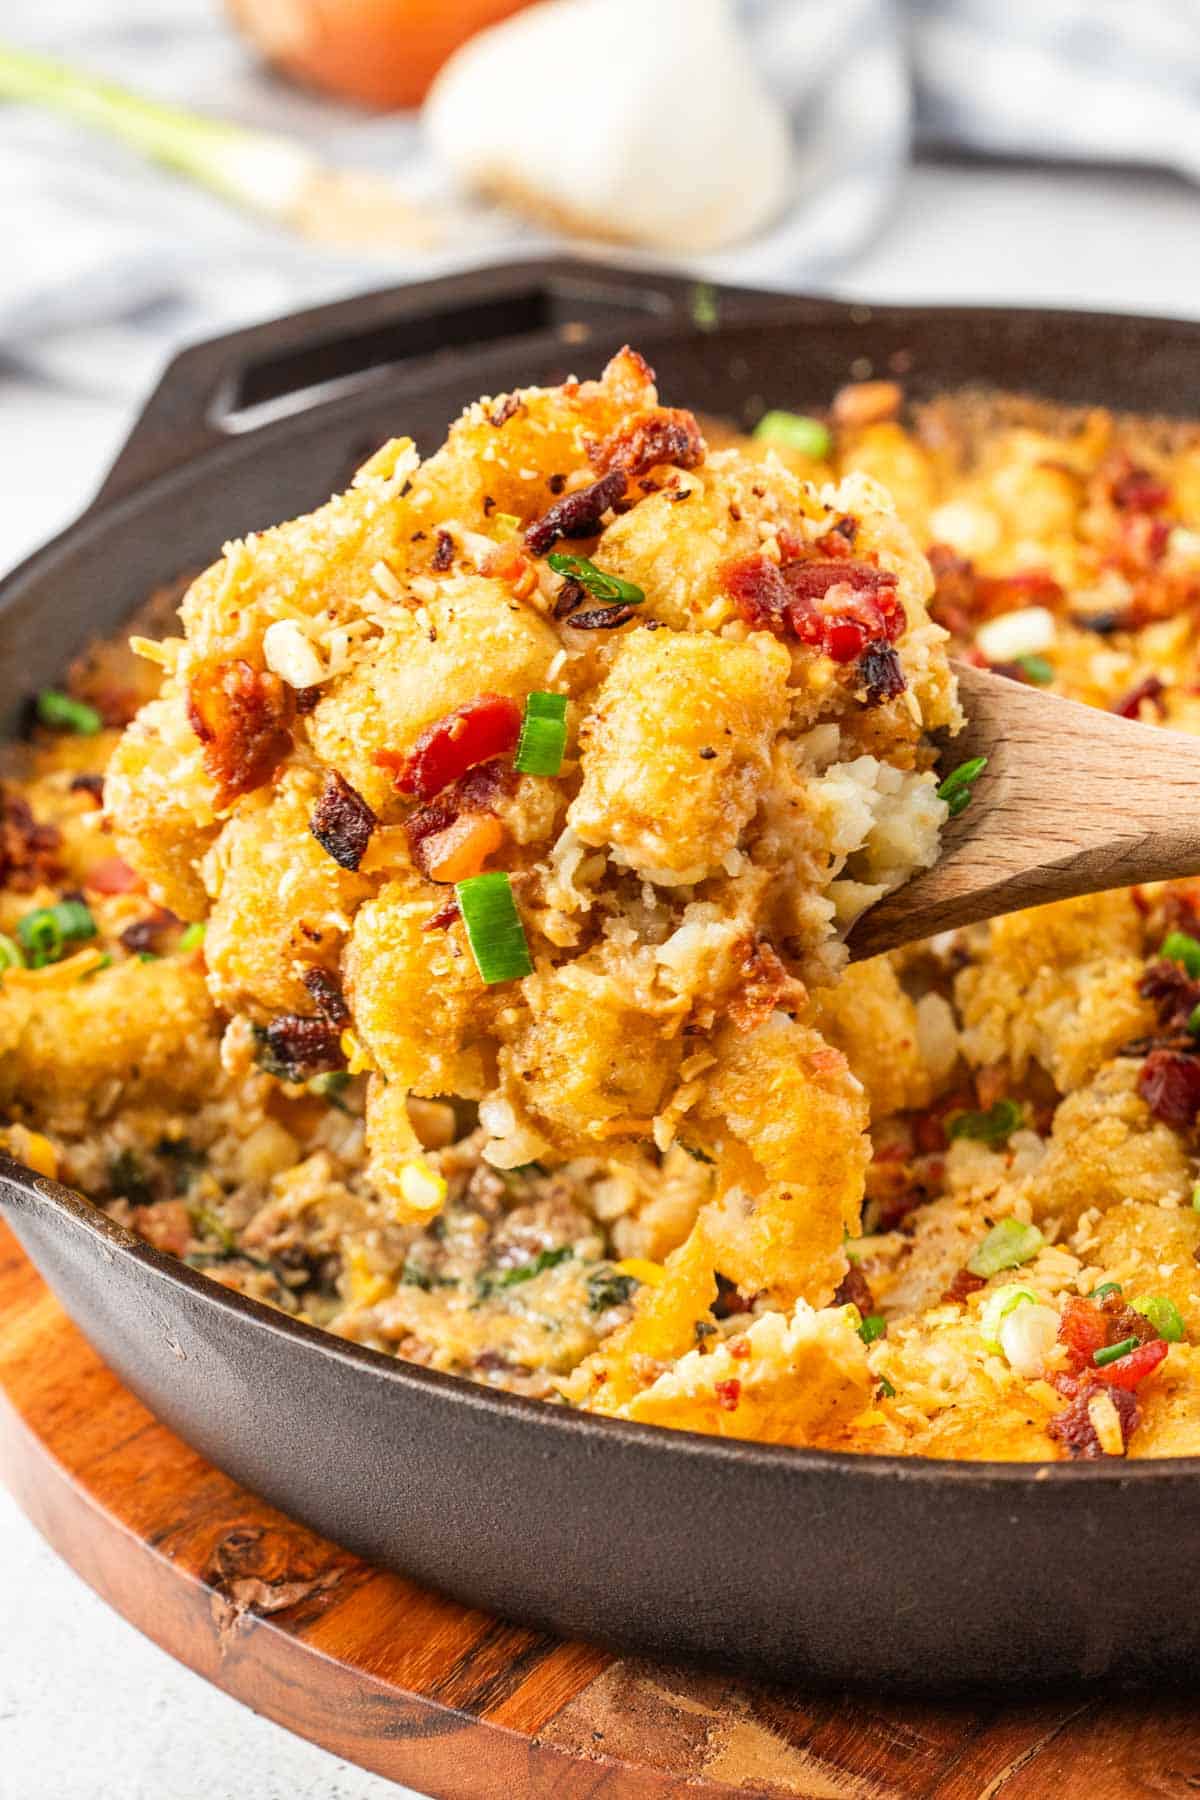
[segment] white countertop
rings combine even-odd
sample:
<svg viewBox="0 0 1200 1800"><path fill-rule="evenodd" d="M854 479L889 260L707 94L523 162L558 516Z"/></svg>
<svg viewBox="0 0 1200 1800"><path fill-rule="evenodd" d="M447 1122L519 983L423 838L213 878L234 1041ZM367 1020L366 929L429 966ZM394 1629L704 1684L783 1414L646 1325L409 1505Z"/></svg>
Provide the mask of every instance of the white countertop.
<svg viewBox="0 0 1200 1800"><path fill-rule="evenodd" d="M51 1554L0 1490L0 1562L6 1606L0 1633L0 1800L384 1800L407 1791L355 1770L251 1714L164 1656L104 1606ZM871 299L1011 301L1200 317L1197 246L1200 236L1200 193L1167 176L967 166L923 166L910 173L889 229L838 285L840 291ZM0 359L0 566L7 566L70 519L95 488L128 423L126 406L107 400L100 372L90 398L49 390L22 377Z"/></svg>

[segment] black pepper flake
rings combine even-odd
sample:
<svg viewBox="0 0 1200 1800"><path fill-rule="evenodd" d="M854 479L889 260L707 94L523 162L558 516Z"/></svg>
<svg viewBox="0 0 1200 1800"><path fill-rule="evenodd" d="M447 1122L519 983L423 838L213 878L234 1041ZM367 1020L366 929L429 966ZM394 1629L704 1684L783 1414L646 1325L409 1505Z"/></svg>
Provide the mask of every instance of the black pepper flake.
<svg viewBox="0 0 1200 1800"><path fill-rule="evenodd" d="M573 629L586 630L614 629L626 623L638 615L638 607L626 604L595 609L584 613L576 613L571 616L570 623Z"/></svg>
<svg viewBox="0 0 1200 1800"><path fill-rule="evenodd" d="M356 790L335 770L326 772L325 784L309 822L311 832L323 849L343 868L356 871L368 846L371 835L378 821L373 810Z"/></svg>
<svg viewBox="0 0 1200 1800"><path fill-rule="evenodd" d="M550 492L557 497L562 494L566 483L566 475L562 473L554 473L547 479L547 485Z"/></svg>
<svg viewBox="0 0 1200 1800"><path fill-rule="evenodd" d="M437 533L434 553L431 559L430 567L434 571L440 573L448 571L452 565L454 557L454 539L448 531L440 530Z"/></svg>
<svg viewBox="0 0 1200 1800"><path fill-rule="evenodd" d="M508 394L492 410L488 416L490 424L497 429L501 427L522 408L522 402L518 394Z"/></svg>
<svg viewBox="0 0 1200 1800"><path fill-rule="evenodd" d="M493 497L489 495L484 495L482 503L482 508L485 516L489 516L495 507L496 503Z"/></svg>
<svg viewBox="0 0 1200 1800"><path fill-rule="evenodd" d="M715 760L718 754L716 749L710 746L704 746L699 751L699 755L702 760Z"/></svg>
<svg viewBox="0 0 1200 1800"><path fill-rule="evenodd" d="M319 966L314 965L306 970L302 977L303 984L313 1000L322 1018L341 1031L351 1025L351 1014L344 997L340 980L335 974Z"/></svg>
<svg viewBox="0 0 1200 1800"><path fill-rule="evenodd" d="M99 801L103 799L104 785L104 778L102 774L94 773L80 773L73 776L70 785L70 792L85 792Z"/></svg>

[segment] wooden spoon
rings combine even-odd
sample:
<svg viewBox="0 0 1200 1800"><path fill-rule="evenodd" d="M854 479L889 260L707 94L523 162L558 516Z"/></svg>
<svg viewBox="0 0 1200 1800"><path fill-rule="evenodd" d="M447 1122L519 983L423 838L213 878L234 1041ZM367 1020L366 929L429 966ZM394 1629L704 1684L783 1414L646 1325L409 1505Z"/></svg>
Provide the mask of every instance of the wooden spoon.
<svg viewBox="0 0 1200 1800"><path fill-rule="evenodd" d="M941 753L942 775L974 756L987 756L987 767L975 782L971 804L945 828L939 862L865 912L847 936L854 961L975 921L1089 892L1200 873L1200 738L1129 720L957 662L955 670L967 726Z"/></svg>

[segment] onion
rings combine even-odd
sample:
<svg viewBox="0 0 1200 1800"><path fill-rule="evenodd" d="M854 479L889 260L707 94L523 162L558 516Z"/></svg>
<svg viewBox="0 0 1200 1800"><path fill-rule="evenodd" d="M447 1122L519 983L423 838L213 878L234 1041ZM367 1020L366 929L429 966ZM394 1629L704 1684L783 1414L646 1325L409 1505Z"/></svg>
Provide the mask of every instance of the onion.
<svg viewBox="0 0 1200 1800"><path fill-rule="evenodd" d="M566 232L665 250L704 251L743 239L773 222L787 198L792 154L788 118L757 72L729 0L546 0L464 45L441 72L423 112L433 147L464 183Z"/></svg>
<svg viewBox="0 0 1200 1800"><path fill-rule="evenodd" d="M267 59L289 75L345 99L381 108L418 106L438 69L473 33L517 11L527 0L352 0L226 0L234 19Z"/></svg>

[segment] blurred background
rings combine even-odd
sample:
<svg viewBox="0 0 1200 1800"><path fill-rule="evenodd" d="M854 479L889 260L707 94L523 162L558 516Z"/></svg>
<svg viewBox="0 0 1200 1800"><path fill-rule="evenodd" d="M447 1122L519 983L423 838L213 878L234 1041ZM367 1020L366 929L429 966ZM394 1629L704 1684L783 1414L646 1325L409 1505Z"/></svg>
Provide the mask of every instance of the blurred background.
<svg viewBox="0 0 1200 1800"><path fill-rule="evenodd" d="M860 299L1035 303L1200 317L1200 0L633 0L37 0L0 0L0 566L11 564L85 505L168 356L185 343L324 299L547 249L689 271L696 279L835 293ZM0 1493L0 1558L16 1629L0 1640L0 1781L27 1800L271 1800L364 1800L400 1791L343 1767L206 1688L138 1638L64 1571Z"/></svg>

